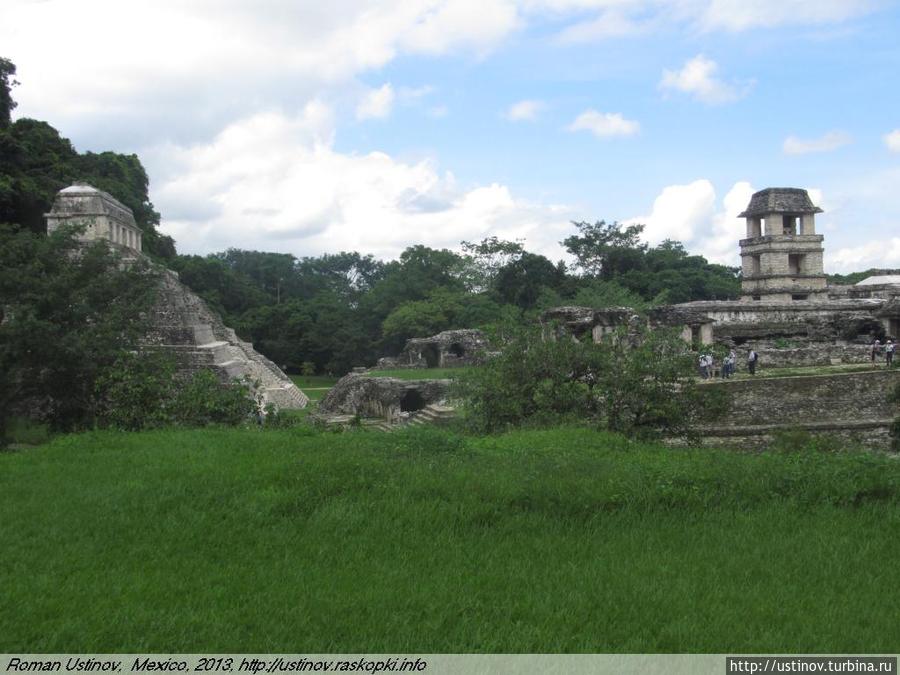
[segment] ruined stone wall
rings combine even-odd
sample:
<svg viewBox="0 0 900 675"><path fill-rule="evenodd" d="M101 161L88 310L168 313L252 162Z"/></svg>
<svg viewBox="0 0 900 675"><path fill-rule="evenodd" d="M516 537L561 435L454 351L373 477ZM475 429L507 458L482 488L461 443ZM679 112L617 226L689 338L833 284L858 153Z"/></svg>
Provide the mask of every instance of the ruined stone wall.
<svg viewBox="0 0 900 675"><path fill-rule="evenodd" d="M451 380L404 380L386 377L374 377L353 373L342 377L320 402L316 411L317 416L323 418L338 415L357 415L361 417L380 418L390 423L401 417L404 398L412 391L418 395L421 407L444 402L448 396Z"/></svg>
<svg viewBox="0 0 900 675"><path fill-rule="evenodd" d="M379 359L375 369L457 367L481 364L489 355L489 344L483 332L476 329L447 330L431 337L409 339L400 355L396 357L386 357Z"/></svg>
<svg viewBox="0 0 900 675"><path fill-rule="evenodd" d="M729 410L724 416L702 430L705 442L750 447L765 445L777 431L797 428L804 429L814 433L836 435L878 448L887 449L888 428L894 416L900 413L896 405L887 401L888 395L900 381L900 371L880 369L869 372L795 377L765 378L720 382L704 385L722 391L729 400Z"/></svg>

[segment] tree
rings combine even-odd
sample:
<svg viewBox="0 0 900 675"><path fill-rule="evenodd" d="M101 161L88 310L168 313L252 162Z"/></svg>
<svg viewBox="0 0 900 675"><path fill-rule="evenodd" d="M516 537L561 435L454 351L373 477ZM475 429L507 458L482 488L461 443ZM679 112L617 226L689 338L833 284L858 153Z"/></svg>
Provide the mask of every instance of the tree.
<svg viewBox="0 0 900 675"><path fill-rule="evenodd" d="M498 239L495 235L476 243L462 241L461 245L469 260L471 270L467 280L469 288L477 292L490 289L501 269L521 258L525 251L521 240L511 241Z"/></svg>
<svg viewBox="0 0 900 675"><path fill-rule="evenodd" d="M525 310L535 307L543 288L558 289L564 281L566 275L546 257L526 252L499 270L494 283L495 292L504 303L511 304Z"/></svg>
<svg viewBox="0 0 900 675"><path fill-rule="evenodd" d="M580 234L567 237L562 243L577 260L577 265L586 275L608 279L638 267L647 248L646 244L639 242L645 225L637 224L625 226L617 222L607 223L602 220L592 224L587 222L573 222Z"/></svg>
<svg viewBox="0 0 900 675"><path fill-rule="evenodd" d="M11 92L12 87L19 84L14 78L16 71L16 67L14 63L7 59L0 57L0 130L9 126L11 122L11 111L17 107L17 103L13 100Z"/></svg>
<svg viewBox="0 0 900 675"><path fill-rule="evenodd" d="M90 425L96 409L95 384L103 372L114 364L122 351L134 350L146 327L146 315L156 296L157 280L152 269L142 261L123 267L120 257L102 240L85 246L74 239L79 228L64 227L45 237L7 225L0 227L0 395L0 419L16 410L48 422L53 429L67 430Z"/></svg>

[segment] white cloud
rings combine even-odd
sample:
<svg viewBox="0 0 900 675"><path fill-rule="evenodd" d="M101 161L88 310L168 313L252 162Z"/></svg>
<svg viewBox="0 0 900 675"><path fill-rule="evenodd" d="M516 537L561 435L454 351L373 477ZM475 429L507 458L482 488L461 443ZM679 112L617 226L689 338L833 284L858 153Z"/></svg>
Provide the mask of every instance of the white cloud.
<svg viewBox="0 0 900 675"><path fill-rule="evenodd" d="M753 191L752 185L744 181L735 183L727 193L721 206L717 206L716 191L708 179L699 179L688 184L666 186L654 201L650 214L627 219L626 224L645 224L644 239L653 246L668 238L682 242L690 252L702 255L712 262L734 266L739 265L739 240L745 236L745 222L736 216L746 208Z"/></svg>
<svg viewBox="0 0 900 675"><path fill-rule="evenodd" d="M629 219L628 223L641 223L645 224L644 237L650 244L657 244L666 239L672 239L683 242L693 241L696 230L711 221L715 208L715 190L709 180L701 179L685 185L666 186L655 200L650 215Z"/></svg>
<svg viewBox="0 0 900 675"><path fill-rule="evenodd" d="M549 14L557 18L574 17L574 22L563 28L556 37L563 42L583 42L624 37L669 29L676 26L703 33L727 31L734 33L756 29L792 25L819 25L839 23L868 13L880 6L878 0L700 0L526 0L524 7L526 14Z"/></svg>
<svg viewBox="0 0 900 675"><path fill-rule="evenodd" d="M869 0L712 0L699 4L706 6L701 10L700 21L703 28L710 31L721 29L736 32L757 28L787 25L837 23L868 13L877 7L877 2Z"/></svg>
<svg viewBox="0 0 900 675"><path fill-rule="evenodd" d="M625 12L612 10L614 11L606 11L591 19L578 22L562 30L555 39L562 43L581 43L636 35L647 32L651 27L653 22L636 17L631 17Z"/></svg>
<svg viewBox="0 0 900 675"><path fill-rule="evenodd" d="M587 130L599 138L607 138L619 136L630 136L639 132L640 124L636 121L625 119L620 113L603 113L590 109L583 112L567 127L568 131Z"/></svg>
<svg viewBox="0 0 900 675"><path fill-rule="evenodd" d="M321 93L321 88L349 82L362 73L382 67L401 54L487 53L522 24L513 0L387 0L376 3L354 0L325 3L278 0L219 2L212 0L132 0L126 3L111 0L49 1L7 0L0 4L0 43L17 64L22 85L16 91L20 114L53 120L59 125L70 119L89 118L98 128L125 115L146 116L151 112L170 119L189 108L215 128L221 128L221 122L259 108L260 100L275 100L286 107ZM140 30L123 30L123 26L140 26Z"/></svg>
<svg viewBox="0 0 900 675"><path fill-rule="evenodd" d="M843 273L862 271L872 268L900 268L900 237L891 237L891 238L873 241L857 246L840 248L832 253L826 252L826 264L828 269Z"/></svg>
<svg viewBox="0 0 900 675"><path fill-rule="evenodd" d="M754 190L748 181L739 181L733 185L723 199L723 208L717 211L708 230L701 229L701 235L696 241L696 250L712 262L740 267L739 240L746 237L746 221L737 215L746 209Z"/></svg>
<svg viewBox="0 0 900 675"><path fill-rule="evenodd" d="M522 100L511 105L506 111L504 116L511 121L532 121L536 120L544 105L543 101L533 100Z"/></svg>
<svg viewBox="0 0 900 675"><path fill-rule="evenodd" d="M356 110L356 119L361 120L375 118L383 119L389 116L391 112L395 98L394 90L389 82L376 89L371 89L365 93L362 99L358 104Z"/></svg>
<svg viewBox="0 0 900 675"><path fill-rule="evenodd" d="M688 94L698 100L708 104L719 104L731 102L743 97L749 92L750 84L739 85L734 83L727 83L716 77L718 66L715 61L707 58L701 54L687 61L681 69L677 71L664 70L659 86L661 90L676 91Z"/></svg>
<svg viewBox="0 0 900 675"><path fill-rule="evenodd" d="M506 186L495 184L460 188L451 174L440 175L430 161L401 162L380 151L361 155L337 152L333 146L333 121L328 107L315 101L294 117L274 112L258 114L234 123L208 143L159 148L156 157L167 156L177 166L153 192L153 200L166 216L160 229L174 236L185 252L207 252L232 246L252 249L289 251L301 256L339 250L356 250L393 258L413 241L436 247L457 247L461 240L477 240L493 234L507 239L525 238L530 248L556 259L563 254L558 242L570 233L574 213L566 207L533 204L515 197Z"/></svg>
<svg viewBox="0 0 900 675"><path fill-rule="evenodd" d="M900 129L896 129L884 135L883 139L886 146L891 152L900 152Z"/></svg>
<svg viewBox="0 0 900 675"><path fill-rule="evenodd" d="M791 155L825 152L833 151L852 142L852 138L847 133L837 130L833 130L826 133L821 137L813 139L801 139L794 136L790 136L786 138L783 144L783 153Z"/></svg>

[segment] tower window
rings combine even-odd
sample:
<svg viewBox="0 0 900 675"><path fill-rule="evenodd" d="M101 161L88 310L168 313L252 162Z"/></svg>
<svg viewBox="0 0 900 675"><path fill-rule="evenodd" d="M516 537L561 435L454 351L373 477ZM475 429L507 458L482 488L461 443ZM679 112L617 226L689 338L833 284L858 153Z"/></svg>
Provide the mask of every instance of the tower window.
<svg viewBox="0 0 900 675"><path fill-rule="evenodd" d="M783 234L788 235L798 235L798 219L796 216L784 215L783 218Z"/></svg>
<svg viewBox="0 0 900 675"><path fill-rule="evenodd" d="M789 254L788 259L789 274L794 275L798 275L803 274L804 270L805 256L800 254Z"/></svg>
<svg viewBox="0 0 900 675"><path fill-rule="evenodd" d="M751 217L749 220L748 237L752 238L756 238L761 236L762 228L761 219L758 217Z"/></svg>

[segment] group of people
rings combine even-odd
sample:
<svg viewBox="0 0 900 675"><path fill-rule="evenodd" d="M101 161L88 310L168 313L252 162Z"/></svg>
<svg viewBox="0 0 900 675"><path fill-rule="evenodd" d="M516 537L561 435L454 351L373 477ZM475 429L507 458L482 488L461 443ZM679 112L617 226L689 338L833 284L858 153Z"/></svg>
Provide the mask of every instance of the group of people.
<svg viewBox="0 0 900 675"><path fill-rule="evenodd" d="M708 379L715 376L715 357L710 353L702 353L699 358L699 370L701 378ZM737 357L734 349L731 349L728 354L724 357L720 373L723 379L729 378L735 373ZM748 371L751 375L755 374L756 365L758 360L758 355L752 348L748 355Z"/></svg>
<svg viewBox="0 0 900 675"><path fill-rule="evenodd" d="M875 339L871 346L870 351L871 360L873 367L876 366L876 362L880 359L882 352L884 353L886 365L891 368L895 349L895 345L891 338L888 338L883 346L879 339Z"/></svg>

